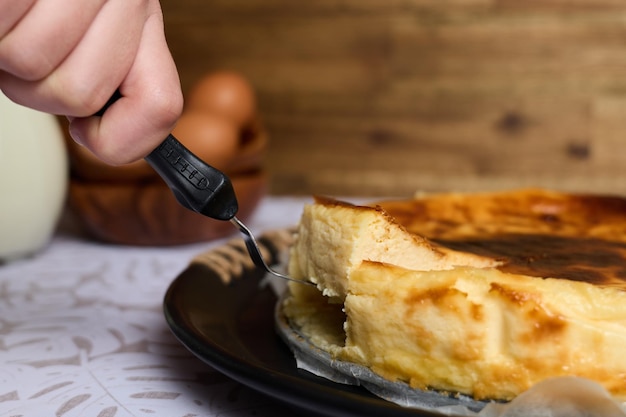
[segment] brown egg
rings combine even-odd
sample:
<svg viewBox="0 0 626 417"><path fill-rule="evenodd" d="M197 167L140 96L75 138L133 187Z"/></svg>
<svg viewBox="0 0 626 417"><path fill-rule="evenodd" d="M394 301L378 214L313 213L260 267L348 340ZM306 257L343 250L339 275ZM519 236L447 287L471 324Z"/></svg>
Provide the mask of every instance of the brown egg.
<svg viewBox="0 0 626 417"><path fill-rule="evenodd" d="M172 132L175 137L197 156L210 165L220 170L229 165L237 153L239 142L239 131L236 125L232 121L216 115L197 111L190 110L184 112Z"/></svg>
<svg viewBox="0 0 626 417"><path fill-rule="evenodd" d="M186 100L186 108L192 111L200 111L218 115L230 120L241 128L246 126L251 123L256 113L256 98L253 89L247 80L242 76L233 72L222 71L209 74L200 79L192 88Z"/></svg>
<svg viewBox="0 0 626 417"><path fill-rule="evenodd" d="M259 121L253 121L248 128L241 130L240 139L237 155L232 161L224 170L228 175L236 175L260 169L263 165L268 144L268 135L264 128Z"/></svg>

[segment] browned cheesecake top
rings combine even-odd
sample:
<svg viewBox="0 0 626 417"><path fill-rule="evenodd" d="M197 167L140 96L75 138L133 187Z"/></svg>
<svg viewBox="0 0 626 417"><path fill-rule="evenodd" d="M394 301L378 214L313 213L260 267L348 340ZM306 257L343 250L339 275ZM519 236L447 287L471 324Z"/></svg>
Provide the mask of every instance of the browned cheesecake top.
<svg viewBox="0 0 626 417"><path fill-rule="evenodd" d="M377 204L411 233L423 236L440 245L459 251L469 252L499 260L503 264L498 268L506 272L542 277L560 278L587 282L597 285L618 287L626 290L626 199L619 197L560 193L533 189L507 192L470 194L445 194L431 195L423 199L388 201Z"/></svg>

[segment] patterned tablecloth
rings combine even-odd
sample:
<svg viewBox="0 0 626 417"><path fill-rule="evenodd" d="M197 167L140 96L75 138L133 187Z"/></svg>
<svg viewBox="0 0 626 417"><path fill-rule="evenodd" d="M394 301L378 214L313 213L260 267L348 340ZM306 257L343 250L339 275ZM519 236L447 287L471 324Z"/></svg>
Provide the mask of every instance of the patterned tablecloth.
<svg viewBox="0 0 626 417"><path fill-rule="evenodd" d="M101 244L84 238L62 222L58 232L46 248L32 257L0 265L0 416L116 417L269 416L292 416L294 412L283 405L229 379L192 356L172 335L162 314L162 300L168 285L187 265L194 256L224 241L165 248L127 247ZM271 197L264 200L249 225L256 233L296 224L305 199Z"/></svg>

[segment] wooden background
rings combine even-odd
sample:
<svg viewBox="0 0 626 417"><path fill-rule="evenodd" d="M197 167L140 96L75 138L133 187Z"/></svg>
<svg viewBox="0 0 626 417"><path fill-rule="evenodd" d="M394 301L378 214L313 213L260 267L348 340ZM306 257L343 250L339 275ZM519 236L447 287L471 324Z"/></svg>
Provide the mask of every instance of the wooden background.
<svg viewBox="0 0 626 417"><path fill-rule="evenodd" d="M168 38L185 90L201 75L216 69L236 70L246 76L257 90L262 116L272 140L266 162L273 194L326 194L348 196L405 196L417 190L481 190L528 186L626 194L626 2L619 0L162 0Z"/></svg>

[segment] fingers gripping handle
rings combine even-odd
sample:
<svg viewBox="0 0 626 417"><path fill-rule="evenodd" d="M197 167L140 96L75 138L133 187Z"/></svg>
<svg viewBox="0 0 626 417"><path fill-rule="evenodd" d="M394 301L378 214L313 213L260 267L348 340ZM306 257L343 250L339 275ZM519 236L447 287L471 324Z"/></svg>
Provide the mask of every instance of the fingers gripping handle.
<svg viewBox="0 0 626 417"><path fill-rule="evenodd" d="M173 135L169 134L162 143L153 150L145 159L165 181L174 194L179 203L191 210L218 220L229 220L235 216L238 210L238 205L235 193L229 178L225 174L201 160L176 139ZM118 90L98 113L94 114L101 117L108 107L122 97Z"/></svg>

